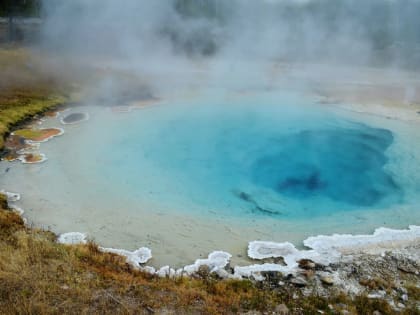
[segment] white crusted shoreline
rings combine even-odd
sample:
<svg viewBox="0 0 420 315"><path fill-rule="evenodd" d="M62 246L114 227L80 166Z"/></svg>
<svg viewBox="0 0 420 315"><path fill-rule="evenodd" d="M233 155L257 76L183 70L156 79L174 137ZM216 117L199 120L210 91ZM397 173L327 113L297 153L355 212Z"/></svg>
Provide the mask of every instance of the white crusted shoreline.
<svg viewBox="0 0 420 315"><path fill-rule="evenodd" d="M21 199L21 195L19 193L9 192L3 189L1 191L0 189L0 194L2 194L6 196L8 203L19 201Z"/></svg>
<svg viewBox="0 0 420 315"><path fill-rule="evenodd" d="M86 244L87 242L87 236L85 233L75 232L70 232L68 233L64 233L60 235L59 236L57 240L58 243L70 245L82 244Z"/></svg>
<svg viewBox="0 0 420 315"><path fill-rule="evenodd" d="M214 273L223 278L234 278L238 279L249 278L260 281L265 279L261 272L279 272L284 275L295 274L299 269L299 263L304 259L320 265L326 266L344 261L350 261L358 254L383 254L387 251L396 251L410 244L420 244L420 226L411 225L406 229L393 229L381 227L376 229L373 234L354 235L346 234L321 235L309 237L302 242L308 249L299 250L291 242L253 241L249 242L247 254L250 259L263 261L261 264L253 264L246 266L234 266L233 271L230 267L231 254L224 251L212 251L206 259L198 259L192 264L176 269L168 265L157 270L153 267L145 264L152 259L152 250L147 247L141 247L134 251L130 251L122 249L99 247L100 251L116 254L126 257L127 263L140 270L163 277L191 276L199 271L202 266L206 267L210 273ZM79 232L69 232L58 235L57 242L70 245L87 244L87 234ZM24 211L14 204L22 198L20 194L0 189L0 193L5 195L10 206L16 212L22 216ZM281 263L266 262L265 260L275 258L283 259Z"/></svg>
<svg viewBox="0 0 420 315"><path fill-rule="evenodd" d="M128 263L134 267L138 268L143 264L147 263L152 257L152 253L150 249L146 247L141 247L138 249L134 251L130 251L122 249L118 249L110 248L99 247L99 248L102 252L106 252L120 255L126 257L127 263Z"/></svg>
<svg viewBox="0 0 420 315"><path fill-rule="evenodd" d="M270 263L254 264L246 266L234 266L233 273L228 269L232 254L222 251L215 251L210 253L206 259L197 259L194 264L189 265L176 269L172 268L168 265L157 270L153 267L144 265L152 258L152 250L146 247L142 247L133 252L122 249L105 248L99 247L101 251L126 256L127 263L140 270L163 277L169 277L190 276L198 272L202 266L206 267L210 273L215 273L221 278L233 278L238 279L251 278L257 281L261 281L265 279L261 272L279 272L286 276L290 274L295 274L299 269L299 261L308 260L320 265L327 266L331 264L352 260L355 254L368 254L396 250L410 243L420 243L420 226L412 226L404 230L391 229L382 227L375 230L374 234L366 235L336 234L328 236L322 235L309 237L302 243L311 249L305 250L299 250L292 244L288 242L281 243L258 241L251 241L248 246L248 257L255 260L263 260L273 258L282 258L284 263ZM66 244L86 244L86 234L77 232L71 232L59 235L58 242Z"/></svg>

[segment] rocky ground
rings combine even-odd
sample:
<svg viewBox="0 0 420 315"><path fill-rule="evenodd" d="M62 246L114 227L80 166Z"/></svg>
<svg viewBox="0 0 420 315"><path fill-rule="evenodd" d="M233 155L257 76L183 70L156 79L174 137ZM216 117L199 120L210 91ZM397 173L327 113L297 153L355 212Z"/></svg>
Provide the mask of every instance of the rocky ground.
<svg viewBox="0 0 420 315"><path fill-rule="evenodd" d="M414 244L398 250L381 254L360 254L345 258L339 263L326 266L316 264L308 260L301 260L300 265L301 271L295 276L285 277L273 272L266 274L266 284L274 288L293 286L299 289L303 296L311 296L315 294L327 298L335 295L339 292L354 297L363 294L370 300L385 300L395 313L402 312L408 305L420 312L420 244ZM343 314L351 314L344 303L339 303L334 306L330 308ZM379 310L376 314L380 314Z"/></svg>

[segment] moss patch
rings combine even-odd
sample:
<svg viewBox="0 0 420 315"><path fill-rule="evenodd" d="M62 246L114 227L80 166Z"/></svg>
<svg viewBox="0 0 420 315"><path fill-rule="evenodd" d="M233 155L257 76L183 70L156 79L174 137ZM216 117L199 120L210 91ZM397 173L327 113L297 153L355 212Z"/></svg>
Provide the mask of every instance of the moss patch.
<svg viewBox="0 0 420 315"><path fill-rule="evenodd" d="M0 148L2 148L4 144L4 136L11 131L11 127L22 122L31 117L42 112L65 102L66 99L62 96L54 95L47 96L33 95L32 96L25 93L25 96L19 95L19 92L15 91L11 91L8 95L0 95Z"/></svg>

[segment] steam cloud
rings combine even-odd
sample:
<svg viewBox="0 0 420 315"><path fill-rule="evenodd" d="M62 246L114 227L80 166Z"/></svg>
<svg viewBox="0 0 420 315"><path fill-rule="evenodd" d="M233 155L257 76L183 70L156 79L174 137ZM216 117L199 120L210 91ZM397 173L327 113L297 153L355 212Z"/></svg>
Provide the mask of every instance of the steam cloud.
<svg viewBox="0 0 420 315"><path fill-rule="evenodd" d="M44 9L47 18L44 30L45 39L51 44L69 50L80 52L102 53L130 57L134 54L156 55L164 52L209 55L229 52L236 56L254 57L259 56L275 58L325 60L350 58L354 62L359 60L370 61L372 53L383 54L383 58L392 61L410 51L410 55L420 48L420 20L417 15L420 10L420 1L414 0L399 1L385 0L356 1L342 0L266 0L262 1L236 0L163 0L159 1L147 0L138 1L92 0L88 1L44 0Z"/></svg>
<svg viewBox="0 0 420 315"><path fill-rule="evenodd" d="M225 69L233 62L243 61L249 69L256 68L260 61L371 65L414 68L420 66L420 20L417 14L420 10L420 1L416 0L267 0L256 1L248 0L99 0L44 0L44 11L45 21L42 34L43 43L50 49L58 50L72 56L91 58L92 62L105 61L110 66L117 66L141 73L163 71L180 80L179 72L189 68L191 62L211 61L215 71Z"/></svg>

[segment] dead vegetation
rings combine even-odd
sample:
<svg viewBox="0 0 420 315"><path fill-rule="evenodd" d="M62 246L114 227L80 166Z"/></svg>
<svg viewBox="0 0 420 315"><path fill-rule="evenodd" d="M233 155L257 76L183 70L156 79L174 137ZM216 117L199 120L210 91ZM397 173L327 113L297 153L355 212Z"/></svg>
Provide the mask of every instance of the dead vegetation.
<svg viewBox="0 0 420 315"><path fill-rule="evenodd" d="M0 295L0 309L2 314L54 314L58 313L107 314L122 314L151 313L164 309L184 313L231 313L246 309L270 309L281 300L275 291L260 290L248 281L218 281L210 277L205 279L163 279L136 271L124 262L124 258L111 254L102 254L94 243L78 246L68 246L57 244L53 233L26 228L18 215L6 209L0 209L0 216ZM3 197L1 206L5 206Z"/></svg>

